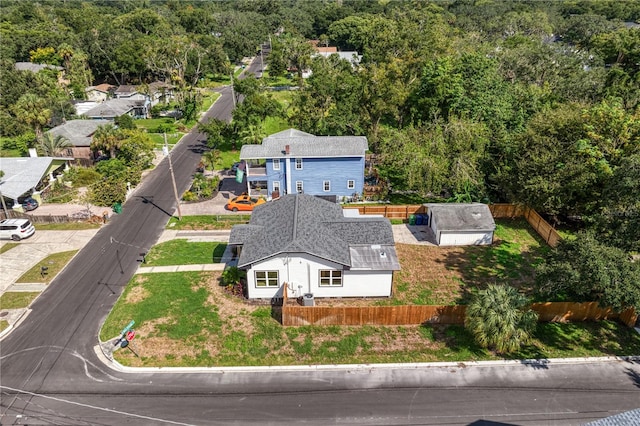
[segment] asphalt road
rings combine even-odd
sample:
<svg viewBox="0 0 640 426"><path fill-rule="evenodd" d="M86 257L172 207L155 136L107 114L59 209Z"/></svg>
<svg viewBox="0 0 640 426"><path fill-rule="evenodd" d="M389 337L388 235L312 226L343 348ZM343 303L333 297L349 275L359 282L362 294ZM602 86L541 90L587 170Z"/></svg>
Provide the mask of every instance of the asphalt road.
<svg viewBox="0 0 640 426"><path fill-rule="evenodd" d="M196 371L166 369L123 371L103 362L96 351L100 326L137 268L140 254L155 244L176 207L167 158L150 174L117 216L104 226L36 301L31 315L0 343L0 424L5 425L19 424L110 425L230 425L266 425L302 423L312 425L341 424L393 425L540 424L576 425L640 406L640 363L636 361L616 361L585 363L500 364L420 366L351 366L340 368L209 369ZM187 189L203 149L204 137L195 132L186 136L173 150L171 156L179 194ZM230 117L229 106L234 105L227 91L207 114L221 118Z"/></svg>

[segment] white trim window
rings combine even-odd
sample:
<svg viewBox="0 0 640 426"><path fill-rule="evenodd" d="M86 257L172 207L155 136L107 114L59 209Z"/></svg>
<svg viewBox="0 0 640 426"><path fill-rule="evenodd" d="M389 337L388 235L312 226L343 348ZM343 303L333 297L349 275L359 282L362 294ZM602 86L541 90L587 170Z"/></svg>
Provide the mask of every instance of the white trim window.
<svg viewBox="0 0 640 426"><path fill-rule="evenodd" d="M275 271L255 271L255 286L259 288L264 287L279 287L278 272L277 270Z"/></svg>
<svg viewBox="0 0 640 426"><path fill-rule="evenodd" d="M280 170L280 159L276 158L275 158L271 161L273 161L273 170Z"/></svg>
<svg viewBox="0 0 640 426"><path fill-rule="evenodd" d="M319 270L319 287L329 287L342 286L342 270Z"/></svg>
<svg viewBox="0 0 640 426"><path fill-rule="evenodd" d="M355 189L355 180L348 180L347 183L347 189Z"/></svg>
<svg viewBox="0 0 640 426"><path fill-rule="evenodd" d="M323 191L325 192L329 192L331 189L331 184L329 180L325 180L324 182L323 180Z"/></svg>
<svg viewBox="0 0 640 426"><path fill-rule="evenodd" d="M302 170L303 168L303 163L302 158L296 158L295 161L295 169L298 170Z"/></svg>
<svg viewBox="0 0 640 426"><path fill-rule="evenodd" d="M275 191L280 191L280 181L273 181L272 184L272 190Z"/></svg>
<svg viewBox="0 0 640 426"><path fill-rule="evenodd" d="M296 181L296 192L299 193L303 193L303 181Z"/></svg>

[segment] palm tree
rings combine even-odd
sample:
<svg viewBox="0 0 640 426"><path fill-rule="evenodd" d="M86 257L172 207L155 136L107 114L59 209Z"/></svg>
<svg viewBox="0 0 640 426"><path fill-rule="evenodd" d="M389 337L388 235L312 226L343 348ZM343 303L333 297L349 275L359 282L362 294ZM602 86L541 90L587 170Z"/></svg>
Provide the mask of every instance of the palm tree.
<svg viewBox="0 0 640 426"><path fill-rule="evenodd" d="M39 141L38 146L44 155L51 157L62 156L67 147L72 146L71 142L65 137L61 135L54 135L48 132L49 133L45 133Z"/></svg>
<svg viewBox="0 0 640 426"><path fill-rule="evenodd" d="M212 171L215 169L215 165L219 162L221 155L220 151L216 149L213 149L206 152L202 155L202 158L205 163Z"/></svg>
<svg viewBox="0 0 640 426"><path fill-rule="evenodd" d="M39 141L42 136L42 127L48 123L52 114L51 110L47 108L46 100L32 93L28 93L21 96L13 107L12 110L16 116L17 119L26 123L34 129L36 137Z"/></svg>
<svg viewBox="0 0 640 426"><path fill-rule="evenodd" d="M92 144L91 145L92 149L103 149L108 150L110 154L110 158L116 158L116 150L121 146L123 139L121 136L120 132L113 124L109 123L109 124L98 126L93 136Z"/></svg>
<svg viewBox="0 0 640 426"><path fill-rule="evenodd" d="M538 316L537 313L528 308L528 300L514 288L509 286L490 285L487 289L476 294L466 310L465 327L469 329L481 346L487 348L493 348L499 353L508 353L519 349L521 345L530 342L531 334L536 326Z"/></svg>
<svg viewBox="0 0 640 426"><path fill-rule="evenodd" d="M243 143L248 144L260 144L263 139L266 135L264 132L263 126L260 124L249 124L245 129L240 132L241 139Z"/></svg>

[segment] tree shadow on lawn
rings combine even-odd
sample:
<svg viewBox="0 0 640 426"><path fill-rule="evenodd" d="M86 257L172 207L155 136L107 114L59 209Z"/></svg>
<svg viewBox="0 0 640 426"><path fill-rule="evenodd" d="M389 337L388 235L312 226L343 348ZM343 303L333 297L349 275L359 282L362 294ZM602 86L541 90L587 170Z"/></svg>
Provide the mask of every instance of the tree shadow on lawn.
<svg viewBox="0 0 640 426"><path fill-rule="evenodd" d="M548 250L548 246L524 220L497 220L498 227L494 241L490 246L461 246L455 251L448 252L443 262L446 269L457 271L460 275L462 282L460 294L455 303L460 304L467 304L475 291L484 289L490 284L505 284L515 287L528 296L535 296L534 280L535 274L535 265L541 261L542 257Z"/></svg>
<svg viewBox="0 0 640 426"><path fill-rule="evenodd" d="M519 351L508 356L511 359L534 359L568 357L599 356L612 356L629 355L640 353L640 336L633 329L614 321L586 321L588 322L565 323L557 323L539 322L533 336L539 344L531 344L523 347Z"/></svg>
<svg viewBox="0 0 640 426"><path fill-rule="evenodd" d="M471 333L462 325L453 324L455 325L433 324L425 323L420 326L430 332L425 333L430 335L429 338L435 342L443 342L445 346L458 355L454 360L468 359L466 360L485 359L490 358L490 352L478 345L475 341Z"/></svg>

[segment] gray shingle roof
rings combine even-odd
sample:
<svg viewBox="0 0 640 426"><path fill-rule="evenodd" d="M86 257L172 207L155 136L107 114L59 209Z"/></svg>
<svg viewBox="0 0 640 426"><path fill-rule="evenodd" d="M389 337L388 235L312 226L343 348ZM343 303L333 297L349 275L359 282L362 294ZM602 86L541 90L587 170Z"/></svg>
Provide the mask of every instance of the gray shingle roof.
<svg viewBox="0 0 640 426"><path fill-rule="evenodd" d="M346 266L363 269L399 269L390 222L385 218L344 218L340 205L306 194L289 194L266 204L258 206L254 209L249 225L240 225L232 228L229 243L244 245L237 265L243 267L282 253L305 253ZM380 264L381 254L374 250L385 251L385 256Z"/></svg>
<svg viewBox="0 0 640 426"><path fill-rule="evenodd" d="M465 231L469 230L478 231L491 231L495 230L495 223L492 215L487 205L480 203L427 203L423 205L437 218L438 231Z"/></svg>
<svg viewBox="0 0 640 426"><path fill-rule="evenodd" d="M635 409L633 410L627 411L585 424L584 426L635 426L640 425L640 409Z"/></svg>
<svg viewBox="0 0 640 426"><path fill-rule="evenodd" d="M99 126L113 122L106 120L94 119L96 120L70 120L63 124L52 129L47 132L56 136L59 135L64 137L70 141L73 146L90 146L92 140L92 136Z"/></svg>
<svg viewBox="0 0 640 426"><path fill-rule="evenodd" d="M16 62L14 68L19 71L30 71L34 73L38 73L40 71L44 69L50 69L60 71L64 69L63 67L46 64L38 64L30 62Z"/></svg>
<svg viewBox="0 0 640 426"><path fill-rule="evenodd" d="M343 157L364 156L369 145L365 136L316 136L293 129L289 129L264 138L261 145L245 145L241 147L240 159L285 158L285 148L288 144L290 148L289 157L295 158L332 157Z"/></svg>
<svg viewBox="0 0 640 426"><path fill-rule="evenodd" d="M0 191L3 196L16 199L36 187L44 175L46 174L54 160L62 160L61 164L70 159L66 158L41 157L2 157L0 160L0 169L5 173L0 182Z"/></svg>
<svg viewBox="0 0 640 426"><path fill-rule="evenodd" d="M130 111L137 106L143 105L145 102L128 99L110 99L101 103L97 106L85 112L83 115L89 117L102 118L100 117L109 118L113 118L118 117Z"/></svg>

